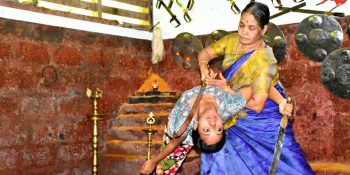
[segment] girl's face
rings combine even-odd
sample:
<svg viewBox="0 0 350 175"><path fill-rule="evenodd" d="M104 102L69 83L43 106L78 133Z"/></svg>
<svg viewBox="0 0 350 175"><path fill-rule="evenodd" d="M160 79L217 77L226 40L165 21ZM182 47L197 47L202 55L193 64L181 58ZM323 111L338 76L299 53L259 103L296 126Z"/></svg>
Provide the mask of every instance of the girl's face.
<svg viewBox="0 0 350 175"><path fill-rule="evenodd" d="M223 122L221 118L215 110L208 110L204 112L201 117L199 117L197 129L201 139L202 139L202 141L208 145L210 145L218 143L221 139L223 135Z"/></svg>
<svg viewBox="0 0 350 175"><path fill-rule="evenodd" d="M263 34L266 32L267 28L266 24L263 29L260 26L258 22L255 18L250 12L246 12L241 15L241 18L239 23L238 32L240 38L239 40L241 44L246 45L251 45L255 44L261 39Z"/></svg>

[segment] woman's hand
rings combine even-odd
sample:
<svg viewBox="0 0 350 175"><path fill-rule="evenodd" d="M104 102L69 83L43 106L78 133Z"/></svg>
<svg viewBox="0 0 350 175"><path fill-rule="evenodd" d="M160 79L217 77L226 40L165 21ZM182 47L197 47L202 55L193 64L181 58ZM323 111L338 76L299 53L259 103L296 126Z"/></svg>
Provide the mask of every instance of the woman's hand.
<svg viewBox="0 0 350 175"><path fill-rule="evenodd" d="M289 104L285 98L279 105L279 112L283 115L285 115L289 117L292 117L292 115L294 107L292 103Z"/></svg>
<svg viewBox="0 0 350 175"><path fill-rule="evenodd" d="M220 88L224 90L227 88L227 82L225 78L223 76L221 72L219 75L219 79L215 79L215 77L212 79L206 79L205 83L208 85L215 86Z"/></svg>
<svg viewBox="0 0 350 175"><path fill-rule="evenodd" d="M216 73L211 69L209 69L203 66L203 68L201 68L201 80L205 82L207 81L205 80L215 79L217 75L217 73Z"/></svg>
<svg viewBox="0 0 350 175"><path fill-rule="evenodd" d="M199 65L200 70L201 74L201 81L205 81L206 79L210 77L209 74L208 64L203 63Z"/></svg>
<svg viewBox="0 0 350 175"><path fill-rule="evenodd" d="M151 174L154 170L157 164L157 162L155 162L151 159L149 160L147 160L142 166L140 172L140 174Z"/></svg>

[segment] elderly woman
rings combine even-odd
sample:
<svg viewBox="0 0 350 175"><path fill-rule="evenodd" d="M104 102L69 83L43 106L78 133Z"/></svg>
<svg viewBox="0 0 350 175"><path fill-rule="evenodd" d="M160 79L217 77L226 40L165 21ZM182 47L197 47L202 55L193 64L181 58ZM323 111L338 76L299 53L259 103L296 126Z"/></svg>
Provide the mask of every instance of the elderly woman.
<svg viewBox="0 0 350 175"><path fill-rule="evenodd" d="M227 128L226 133L226 142L223 148L219 152L213 153L203 153L201 156L201 174L207 174L216 175L221 174L234 175L265 174L269 174L269 170L272 162L275 145L277 139L281 115L278 109L278 104L284 104L286 100L282 99L274 102L268 99L268 92L272 89L276 89L285 97L283 88L278 80L277 66L277 62L273 55L272 49L264 43L261 36L266 32L270 14L268 7L264 4L257 2L250 2L242 12L238 30L238 34L231 34L224 37L215 43L204 49L199 54L198 59L203 80L209 85L213 85L228 90L228 92L236 90L248 85L252 86L252 98L248 101L244 111L234 116L232 120L225 123ZM285 137L281 156L278 165L277 174L284 174L303 175L314 174L309 165L305 159L303 152L294 137L291 123L289 123ZM208 62L212 59L219 56L224 56L223 69L224 78L218 79L213 79L208 76Z"/></svg>

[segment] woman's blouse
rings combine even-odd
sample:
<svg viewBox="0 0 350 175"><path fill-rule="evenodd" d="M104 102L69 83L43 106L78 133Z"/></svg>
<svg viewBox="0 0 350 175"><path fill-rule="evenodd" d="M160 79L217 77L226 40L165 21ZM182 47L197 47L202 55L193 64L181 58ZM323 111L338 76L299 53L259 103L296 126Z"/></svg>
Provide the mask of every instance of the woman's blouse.
<svg viewBox="0 0 350 175"><path fill-rule="evenodd" d="M247 60L237 71L233 77L229 80L232 88L236 90L240 88L248 85L252 85L253 93L257 94L260 93L268 93L271 85L275 85L278 81L277 65L277 61L274 56L271 48L267 46L267 47L255 50L251 56ZM238 60L246 53L241 52L237 52L237 47L239 40L239 35L235 33L227 35L218 41L209 46L214 55L219 56L224 56L223 67L224 71L228 68Z"/></svg>

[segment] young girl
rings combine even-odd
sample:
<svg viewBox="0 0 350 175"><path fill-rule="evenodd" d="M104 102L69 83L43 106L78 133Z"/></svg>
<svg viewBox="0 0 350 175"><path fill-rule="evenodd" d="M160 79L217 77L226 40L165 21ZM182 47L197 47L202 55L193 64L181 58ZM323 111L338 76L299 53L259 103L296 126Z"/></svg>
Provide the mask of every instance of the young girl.
<svg viewBox="0 0 350 175"><path fill-rule="evenodd" d="M205 152L214 152L220 149L223 145L223 123L242 110L245 106L247 101L251 98L252 92L251 87L249 86L242 88L237 92L230 90L230 93L218 87L208 86L204 90L202 98L199 102L198 107L190 123L184 132L178 137L173 137L174 135L180 128L188 116L201 87L197 86L184 92L176 103L169 116L166 135L170 141L162 150L160 153L144 163L140 171L141 174L148 174L152 173L158 163L173 152L181 144L183 145L181 149L183 158L185 157L193 145L192 135L191 134L192 130L197 130L201 140L202 140L201 149ZM170 166L177 164L173 168L177 169L183 160L183 159L178 162L173 161L172 165L167 165L163 163L162 166ZM290 109L286 111L292 111Z"/></svg>

